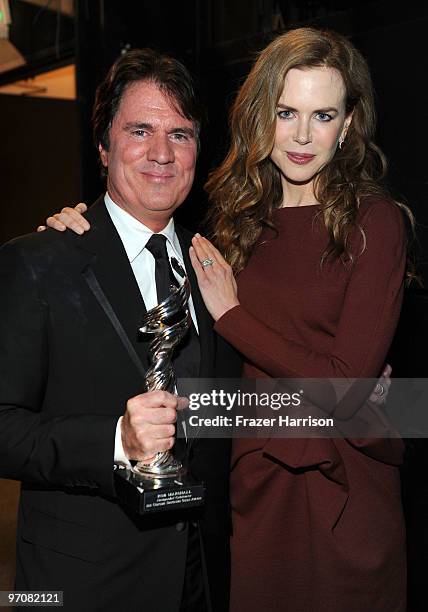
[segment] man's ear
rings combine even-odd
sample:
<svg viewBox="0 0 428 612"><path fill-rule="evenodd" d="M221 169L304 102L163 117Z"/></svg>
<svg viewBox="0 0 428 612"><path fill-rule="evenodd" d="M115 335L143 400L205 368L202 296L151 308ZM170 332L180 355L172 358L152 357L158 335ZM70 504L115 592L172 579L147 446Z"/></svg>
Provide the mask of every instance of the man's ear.
<svg viewBox="0 0 428 612"><path fill-rule="evenodd" d="M99 152L101 161L103 166L107 168L108 166L108 151L105 150L101 144L99 144L98 147Z"/></svg>

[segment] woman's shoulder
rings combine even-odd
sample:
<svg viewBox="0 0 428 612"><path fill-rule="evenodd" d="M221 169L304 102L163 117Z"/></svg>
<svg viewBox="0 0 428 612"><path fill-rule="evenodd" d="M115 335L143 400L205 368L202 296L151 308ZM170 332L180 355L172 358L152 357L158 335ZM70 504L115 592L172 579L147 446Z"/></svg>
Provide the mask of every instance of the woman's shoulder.
<svg viewBox="0 0 428 612"><path fill-rule="evenodd" d="M404 230L404 223L403 212L399 205L391 198L381 195L372 195L361 198L357 219L358 224L363 227L374 231L379 230L379 232L391 231L395 231L401 234Z"/></svg>
<svg viewBox="0 0 428 612"><path fill-rule="evenodd" d="M406 231L406 226L404 220L404 215L399 205L391 199L377 195L366 197L361 200L357 220L357 233L356 244L362 247L361 253L368 257L374 256L377 258L388 253L401 253L407 242Z"/></svg>

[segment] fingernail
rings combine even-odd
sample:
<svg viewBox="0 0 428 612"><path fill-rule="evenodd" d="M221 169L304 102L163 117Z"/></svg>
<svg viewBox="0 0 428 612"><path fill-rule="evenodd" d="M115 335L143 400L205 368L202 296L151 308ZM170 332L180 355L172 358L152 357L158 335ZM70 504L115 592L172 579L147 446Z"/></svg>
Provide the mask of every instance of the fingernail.
<svg viewBox="0 0 428 612"><path fill-rule="evenodd" d="M194 237L199 238L202 236L198 233L195 233Z"/></svg>

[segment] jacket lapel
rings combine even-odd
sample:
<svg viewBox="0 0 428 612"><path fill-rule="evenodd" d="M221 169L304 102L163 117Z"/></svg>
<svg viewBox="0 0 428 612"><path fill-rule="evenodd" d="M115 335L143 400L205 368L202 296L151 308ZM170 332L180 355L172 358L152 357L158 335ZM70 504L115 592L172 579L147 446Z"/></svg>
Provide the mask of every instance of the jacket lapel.
<svg viewBox="0 0 428 612"><path fill-rule="evenodd" d="M176 224L176 231L180 244L187 275L191 286L191 293L198 325L199 340L200 346L200 355L199 378L211 378L214 373L214 363L215 355L213 325L213 321L205 306L202 296L199 289L195 273L189 255L189 248L191 244L191 236L188 231ZM197 436L188 440L186 452L187 452L187 459L190 455L191 449L199 446L203 440L199 439ZM181 414L181 419L185 420L189 417L188 410Z"/></svg>
<svg viewBox="0 0 428 612"><path fill-rule="evenodd" d="M187 274L191 287L191 292L197 320L201 353L201 358L199 372L199 377L204 378L212 377L214 369L214 346L213 321L205 306L202 296L199 289L196 277L189 255L189 248L191 244L191 238L189 233L180 226L176 224L176 231L180 244Z"/></svg>
<svg viewBox="0 0 428 612"><path fill-rule="evenodd" d="M90 231L82 235L77 246L88 254L82 272L94 294L94 283L99 286L114 314L143 365L144 369L148 368L147 351L147 343L142 340L138 331L146 308L137 283L121 240L109 216L104 203L104 198L100 197L91 207L86 216L91 225ZM92 277L93 283L87 281ZM91 272L88 275L88 266ZM100 297L95 295L99 302ZM117 334L117 328L113 326Z"/></svg>

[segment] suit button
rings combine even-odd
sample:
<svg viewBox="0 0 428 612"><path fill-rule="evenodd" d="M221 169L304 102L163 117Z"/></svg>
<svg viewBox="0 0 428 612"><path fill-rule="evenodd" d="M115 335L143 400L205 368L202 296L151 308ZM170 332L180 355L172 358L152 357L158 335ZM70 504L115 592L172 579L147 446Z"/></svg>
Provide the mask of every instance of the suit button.
<svg viewBox="0 0 428 612"><path fill-rule="evenodd" d="M178 532L180 532L184 531L186 527L186 523L184 522L178 522L175 527Z"/></svg>

